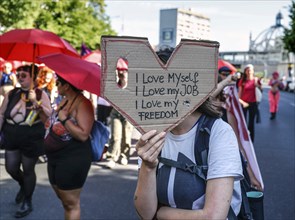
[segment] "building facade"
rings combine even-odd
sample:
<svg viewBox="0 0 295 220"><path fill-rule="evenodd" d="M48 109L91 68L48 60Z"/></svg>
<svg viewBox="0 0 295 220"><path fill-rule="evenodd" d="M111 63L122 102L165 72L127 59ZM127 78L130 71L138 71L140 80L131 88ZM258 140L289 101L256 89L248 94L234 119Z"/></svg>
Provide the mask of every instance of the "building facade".
<svg viewBox="0 0 295 220"><path fill-rule="evenodd" d="M173 9L164 9L160 10L160 22L159 47L166 46L175 47L179 43L182 38L187 39L211 39L211 26L210 19L205 16L195 12L190 9L186 10L177 8Z"/></svg>

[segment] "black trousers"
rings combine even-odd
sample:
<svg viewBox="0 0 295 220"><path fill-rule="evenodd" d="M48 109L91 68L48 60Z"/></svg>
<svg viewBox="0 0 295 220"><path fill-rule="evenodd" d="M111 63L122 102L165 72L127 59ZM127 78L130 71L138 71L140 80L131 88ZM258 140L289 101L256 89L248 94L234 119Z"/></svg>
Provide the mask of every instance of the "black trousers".
<svg viewBox="0 0 295 220"><path fill-rule="evenodd" d="M248 129L250 133L250 135L252 142L254 142L255 130L255 120L257 113L257 103L255 102L251 103L247 103L250 105L248 107L244 108L243 109L244 116L247 123Z"/></svg>

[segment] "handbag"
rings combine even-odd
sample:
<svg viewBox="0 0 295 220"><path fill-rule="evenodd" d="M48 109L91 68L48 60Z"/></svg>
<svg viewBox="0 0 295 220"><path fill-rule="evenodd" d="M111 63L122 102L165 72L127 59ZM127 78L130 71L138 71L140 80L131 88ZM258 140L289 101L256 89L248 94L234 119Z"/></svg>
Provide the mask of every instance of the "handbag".
<svg viewBox="0 0 295 220"><path fill-rule="evenodd" d="M92 161L100 161L104 152L105 146L109 139L109 135L110 133L107 127L102 122L98 121L95 120L90 134L91 143L92 153Z"/></svg>
<svg viewBox="0 0 295 220"><path fill-rule="evenodd" d="M68 145L69 145L70 141L64 141L50 129L48 135L45 137L44 142L44 147L46 152L55 152L64 148Z"/></svg>
<svg viewBox="0 0 295 220"><path fill-rule="evenodd" d="M262 100L262 91L257 87L255 87L255 90L256 102L260 103Z"/></svg>

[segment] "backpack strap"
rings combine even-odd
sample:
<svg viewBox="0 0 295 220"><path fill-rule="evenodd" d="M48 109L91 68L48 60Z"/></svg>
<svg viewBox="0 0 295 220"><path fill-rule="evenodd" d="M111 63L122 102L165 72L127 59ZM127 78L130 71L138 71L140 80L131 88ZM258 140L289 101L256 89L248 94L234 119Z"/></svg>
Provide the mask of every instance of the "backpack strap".
<svg viewBox="0 0 295 220"><path fill-rule="evenodd" d="M204 174L206 178L207 176L208 164L208 160L209 144L211 129L213 125L217 118L210 117L205 115L202 115L199 121L199 124L196 132L195 139L195 146L194 150L195 154L195 159L197 164L206 167Z"/></svg>
<svg viewBox="0 0 295 220"><path fill-rule="evenodd" d="M191 164L184 163L179 161L175 161L170 159L164 158L160 156L158 158L159 162L171 167L175 167L182 170L192 173L197 175L205 181L206 181L208 166L207 160L209 147L209 141L210 137L211 129L214 123L217 118L209 117L210 116L201 115L201 116L198 121L198 124L195 137L195 143L194 148L196 164L191 165Z"/></svg>
<svg viewBox="0 0 295 220"><path fill-rule="evenodd" d="M205 181L206 181L208 168L208 162L207 157L208 159L209 144L211 129L213 125L217 118L212 117L204 115L201 115L200 119L198 121L198 126L196 131L194 148L196 164L194 165L189 165L185 163L176 161L158 156L159 162L160 162L171 167L175 167L191 173L196 174L200 177ZM234 212L231 206L230 205L229 211L227 217L228 220L237 220L237 217Z"/></svg>
<svg viewBox="0 0 295 220"><path fill-rule="evenodd" d="M209 143L211 132L212 127L217 118L204 115L202 115L199 121L199 124L196 132L195 141L195 155L196 163L202 166L207 168L202 170L206 181L207 176L208 166ZM237 220L237 217L234 212L231 206L230 205L229 211L227 217L228 220Z"/></svg>
<svg viewBox="0 0 295 220"><path fill-rule="evenodd" d="M206 178L204 175L205 170L203 169L208 169L202 166L199 166L196 164L191 165L189 164L178 161L176 161L169 159L161 157L158 157L159 161L160 162L168 166L177 168L190 173L198 175L201 179L202 178L205 182Z"/></svg>

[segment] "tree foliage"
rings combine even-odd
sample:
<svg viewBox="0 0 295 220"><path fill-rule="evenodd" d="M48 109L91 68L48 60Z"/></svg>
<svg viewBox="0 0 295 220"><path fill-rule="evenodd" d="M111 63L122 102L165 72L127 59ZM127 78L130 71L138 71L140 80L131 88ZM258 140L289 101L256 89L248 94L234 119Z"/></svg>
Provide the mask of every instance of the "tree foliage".
<svg viewBox="0 0 295 220"><path fill-rule="evenodd" d="M91 49L95 49L99 48L101 35L116 35L116 33L111 27L110 18L105 13L105 9L106 5L104 0L22 0L0 0L0 27L2 32L17 28L39 28L45 30L52 31L66 40L78 50L83 42Z"/></svg>
<svg viewBox="0 0 295 220"><path fill-rule="evenodd" d="M285 31L285 35L283 39L285 45L285 49L289 51L290 52L295 53L295 1L293 0L292 1L292 2L289 9L290 25L290 29L286 28Z"/></svg>

